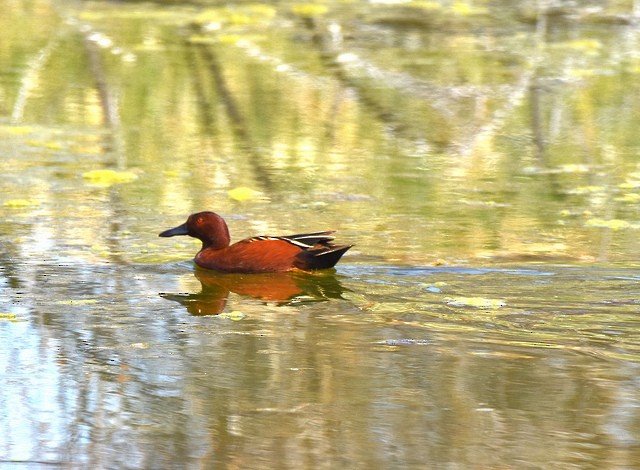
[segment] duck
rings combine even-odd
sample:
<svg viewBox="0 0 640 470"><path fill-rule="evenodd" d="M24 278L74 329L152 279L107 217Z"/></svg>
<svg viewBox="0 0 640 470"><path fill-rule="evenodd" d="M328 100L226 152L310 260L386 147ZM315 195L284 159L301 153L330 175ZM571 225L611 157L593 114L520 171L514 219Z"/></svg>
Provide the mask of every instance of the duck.
<svg viewBox="0 0 640 470"><path fill-rule="evenodd" d="M335 231L330 230L282 236L254 236L231 244L229 229L224 219L215 212L205 211L189 215L185 223L160 233L159 237L169 237L187 235L202 241L202 246L195 256L194 261L198 267L225 273L257 273L299 271L314 271L333 268L341 258L353 245L337 245L333 243Z"/></svg>

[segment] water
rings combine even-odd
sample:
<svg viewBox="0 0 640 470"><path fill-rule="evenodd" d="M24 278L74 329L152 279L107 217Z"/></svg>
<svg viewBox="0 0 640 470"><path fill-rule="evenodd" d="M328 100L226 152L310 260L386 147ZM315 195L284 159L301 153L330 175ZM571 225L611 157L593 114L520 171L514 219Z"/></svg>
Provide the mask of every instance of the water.
<svg viewBox="0 0 640 470"><path fill-rule="evenodd" d="M377 4L277 5L142 5L39 1L1 5L0 84L0 156L2 160L0 254L0 464L12 468L637 468L640 462L639 320L637 115L632 97L638 82L637 32L626 5L607 1L599 11L576 4L545 13L536 4L464 3ZM356 244L333 271L315 274L221 275L193 269L197 241L158 238L158 233L183 222L189 213L204 209L220 212L229 224L233 239L336 228L339 242Z"/></svg>
<svg viewBox="0 0 640 470"><path fill-rule="evenodd" d="M502 269L366 267L348 264L330 276L343 297L285 302L229 293L221 316L188 309L204 289L185 262L157 266L34 266L21 272L16 286L8 289L12 300L6 307L16 315L2 322L2 370L6 385L2 400L3 453L13 461L45 462L70 467L115 468L206 467L229 462L244 462L251 467L344 467L499 466L538 467L632 466L637 460L638 366L637 271L621 269L590 269L552 266ZM169 291L180 294L187 305L165 297ZM217 309L218 301L204 298L202 305ZM478 299L497 299L501 302L478 305Z"/></svg>

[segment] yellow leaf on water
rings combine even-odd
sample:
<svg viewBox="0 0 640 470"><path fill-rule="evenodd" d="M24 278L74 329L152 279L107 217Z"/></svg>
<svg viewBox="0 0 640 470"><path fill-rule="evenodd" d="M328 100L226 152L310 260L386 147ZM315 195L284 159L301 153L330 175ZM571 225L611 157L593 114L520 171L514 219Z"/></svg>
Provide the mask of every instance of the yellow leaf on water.
<svg viewBox="0 0 640 470"><path fill-rule="evenodd" d="M612 219L606 220L597 218L593 218L585 221L585 226L592 227L604 228L608 228L613 230L617 230L631 228L632 224L627 221L619 219Z"/></svg>
<svg viewBox="0 0 640 470"><path fill-rule="evenodd" d="M601 42L595 39L579 39L571 41L564 44L568 48L590 54L594 54L601 49L603 46Z"/></svg>
<svg viewBox="0 0 640 470"><path fill-rule="evenodd" d="M243 38L242 35L236 34L222 34L217 36L217 39L220 43L225 44L236 44Z"/></svg>
<svg viewBox="0 0 640 470"><path fill-rule="evenodd" d="M33 132L33 128L25 126L10 126L2 129L4 130L11 134L18 135L27 134Z"/></svg>
<svg viewBox="0 0 640 470"><path fill-rule="evenodd" d="M462 15L470 15L472 12L471 6L467 3L462 2L458 1L459 2L454 2L451 8L456 13Z"/></svg>
<svg viewBox="0 0 640 470"><path fill-rule="evenodd" d="M0 321L4 321L15 322L19 319L17 319L17 315L13 313L0 313Z"/></svg>
<svg viewBox="0 0 640 470"><path fill-rule="evenodd" d="M587 194L604 192L605 188L601 186L592 185L590 186L581 186L569 191L570 194L582 195Z"/></svg>
<svg viewBox="0 0 640 470"><path fill-rule="evenodd" d="M618 201L628 202L631 203L635 203L640 201L640 194L634 193L626 193L621 197L615 199Z"/></svg>
<svg viewBox="0 0 640 470"><path fill-rule="evenodd" d="M259 196L260 192L250 188L246 187L238 187L228 191L228 196L232 199L240 202L254 199Z"/></svg>
<svg viewBox="0 0 640 470"><path fill-rule="evenodd" d="M302 17L315 17L323 15L327 13L328 8L324 5L308 3L306 4L300 4L292 6L292 12L296 15Z"/></svg>
<svg viewBox="0 0 640 470"><path fill-rule="evenodd" d="M53 150L60 150L63 148L61 142L51 141L28 140L25 144L35 147L39 147L48 149Z"/></svg>
<svg viewBox="0 0 640 470"><path fill-rule="evenodd" d="M445 302L449 305L459 307L473 307L483 309L496 309L507 305L505 301L501 299L492 299L477 297L457 297L455 298L445 298Z"/></svg>
<svg viewBox="0 0 640 470"><path fill-rule="evenodd" d="M3 204L4 207L17 208L24 208L37 206L40 204L39 201L32 199L24 199L18 198L5 201Z"/></svg>
<svg viewBox="0 0 640 470"><path fill-rule="evenodd" d="M242 312L233 310L235 311L229 312L224 312L218 315L219 318L225 318L229 319L233 321L238 321L243 319L247 316Z"/></svg>
<svg viewBox="0 0 640 470"><path fill-rule="evenodd" d="M84 173L81 175L93 185L107 187L115 184L128 183L138 178L136 173L129 171L119 171L108 169L102 169L98 170L92 170Z"/></svg>
<svg viewBox="0 0 640 470"><path fill-rule="evenodd" d="M624 189L635 189L640 187L640 181L636 180L626 180L625 182L618 185L619 188Z"/></svg>

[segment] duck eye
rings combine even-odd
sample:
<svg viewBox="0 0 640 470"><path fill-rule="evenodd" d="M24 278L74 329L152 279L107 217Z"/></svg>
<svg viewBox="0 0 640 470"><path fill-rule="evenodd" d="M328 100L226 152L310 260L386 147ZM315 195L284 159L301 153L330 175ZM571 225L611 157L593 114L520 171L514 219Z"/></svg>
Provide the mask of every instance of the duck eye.
<svg viewBox="0 0 640 470"><path fill-rule="evenodd" d="M197 224L202 224L204 221L205 220L201 217L199 217L196 221Z"/></svg>

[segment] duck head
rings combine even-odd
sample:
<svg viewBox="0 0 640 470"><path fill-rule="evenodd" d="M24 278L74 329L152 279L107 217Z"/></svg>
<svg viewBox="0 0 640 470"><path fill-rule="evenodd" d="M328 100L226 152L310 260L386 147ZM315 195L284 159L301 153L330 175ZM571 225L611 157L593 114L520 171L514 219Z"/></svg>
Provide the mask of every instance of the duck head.
<svg viewBox="0 0 640 470"><path fill-rule="evenodd" d="M174 228L164 231L159 234L160 237L169 237L181 235L187 235L199 239L203 244L203 248L221 249L229 246L230 241L230 237L227 225L223 218L214 212L205 211L193 214L189 216L186 222Z"/></svg>

